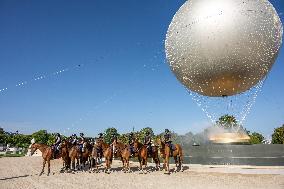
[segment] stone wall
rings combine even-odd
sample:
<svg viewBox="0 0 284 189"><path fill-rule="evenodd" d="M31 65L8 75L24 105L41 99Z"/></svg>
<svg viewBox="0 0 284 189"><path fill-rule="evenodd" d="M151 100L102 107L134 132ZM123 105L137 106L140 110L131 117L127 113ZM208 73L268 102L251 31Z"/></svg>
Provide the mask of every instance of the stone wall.
<svg viewBox="0 0 284 189"><path fill-rule="evenodd" d="M183 146L185 154L185 163L200 164L204 164L211 165L209 164L231 165L248 165L271 166L284 166L284 145L280 144L268 144L246 145L221 145L207 144L209 145L193 146Z"/></svg>

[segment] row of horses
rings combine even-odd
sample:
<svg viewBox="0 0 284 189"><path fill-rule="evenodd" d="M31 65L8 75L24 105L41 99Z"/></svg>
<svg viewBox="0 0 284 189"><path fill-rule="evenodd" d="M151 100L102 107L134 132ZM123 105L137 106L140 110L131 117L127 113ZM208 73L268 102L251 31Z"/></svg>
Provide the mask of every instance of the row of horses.
<svg viewBox="0 0 284 189"><path fill-rule="evenodd" d="M73 145L67 140L63 140L59 147L60 151L57 155L58 158L62 158L63 162L63 166L62 171L66 171L71 170L73 174L77 170L83 170L88 162L89 167L89 171L97 172L99 171L98 167L104 157L105 161L105 172L109 174L111 171L111 166L113 158L120 158L122 162L124 172L130 172L130 167L129 162L131 158L136 157L138 158L139 166L139 170L143 172L143 173L147 173L147 164L148 158L152 159L156 166L156 170L161 170L160 163L160 156L163 160L163 166L165 173L170 174L169 163L170 157L173 157L176 165L175 171L183 171L183 152L180 144L174 144L174 150L171 150L171 146L159 139L157 141L157 145L150 147L153 149L148 150L147 146L141 143L137 140L135 140L133 146L128 145L118 141L110 145L106 143L102 140L97 140L94 144L87 142L83 143L84 152L81 151L79 145ZM42 169L40 175L44 173L46 162L48 165L48 171L47 175L51 174L50 173L50 161L53 156L53 148L49 146L44 144L35 143L31 145L31 155L38 149L42 152L43 162Z"/></svg>

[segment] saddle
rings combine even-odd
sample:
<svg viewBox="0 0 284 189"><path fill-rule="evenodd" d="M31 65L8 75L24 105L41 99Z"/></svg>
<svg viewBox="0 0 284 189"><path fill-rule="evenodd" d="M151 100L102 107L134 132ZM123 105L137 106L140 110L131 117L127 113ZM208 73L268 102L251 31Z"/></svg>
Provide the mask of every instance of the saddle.
<svg viewBox="0 0 284 189"><path fill-rule="evenodd" d="M57 146L53 145L51 145L51 147L53 154L53 159L57 159L61 157L59 157L60 152L57 148Z"/></svg>
<svg viewBox="0 0 284 189"><path fill-rule="evenodd" d="M150 156L153 152L153 148L152 145L145 145L145 146L147 150L147 152Z"/></svg>
<svg viewBox="0 0 284 189"><path fill-rule="evenodd" d="M173 153L176 149L175 145L171 143L166 143L166 147L167 145L170 149L170 153L172 156Z"/></svg>

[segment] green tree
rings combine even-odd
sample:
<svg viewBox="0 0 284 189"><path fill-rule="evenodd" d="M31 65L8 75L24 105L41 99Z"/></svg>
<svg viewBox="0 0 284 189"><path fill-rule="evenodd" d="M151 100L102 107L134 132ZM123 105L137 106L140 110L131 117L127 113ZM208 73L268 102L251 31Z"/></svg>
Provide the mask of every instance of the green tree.
<svg viewBox="0 0 284 189"><path fill-rule="evenodd" d="M29 147L31 139L31 136L29 135L17 134L13 136L13 145L18 147L22 147L26 148Z"/></svg>
<svg viewBox="0 0 284 189"><path fill-rule="evenodd" d="M284 125L283 123L282 127L276 128L274 129L274 133L272 135L272 143L275 144L284 144Z"/></svg>
<svg viewBox="0 0 284 189"><path fill-rule="evenodd" d="M121 134L118 138L119 141L125 144L128 144L129 133L125 134Z"/></svg>
<svg viewBox="0 0 284 189"><path fill-rule="evenodd" d="M112 128L107 128L103 134L104 134L104 141L109 144L111 143L112 137L113 135L117 135L115 136L119 137L119 134L116 128L110 127Z"/></svg>
<svg viewBox="0 0 284 189"><path fill-rule="evenodd" d="M263 135L259 133L255 132L253 132L253 133L249 135L250 139L250 143L253 144L259 144L263 143L264 139Z"/></svg>
<svg viewBox="0 0 284 189"><path fill-rule="evenodd" d="M0 127L0 143L2 144L6 144L7 142L7 138L10 137L6 134L8 133L5 133L4 129Z"/></svg>
<svg viewBox="0 0 284 189"><path fill-rule="evenodd" d="M225 129L232 130L237 128L239 126L237 125L238 123L236 119L233 115L229 115L228 114L221 116L218 120L217 122L216 120L216 125Z"/></svg>
<svg viewBox="0 0 284 189"><path fill-rule="evenodd" d="M34 138L36 143L38 143L47 144L49 139L50 134L48 134L46 130L40 130L32 134L32 138Z"/></svg>
<svg viewBox="0 0 284 189"><path fill-rule="evenodd" d="M138 132L136 136L140 142L143 142L145 136L147 131L149 132L151 137L154 137L155 136L153 131L152 128L148 127L144 127L146 128L143 128L139 131L141 132Z"/></svg>
<svg viewBox="0 0 284 189"><path fill-rule="evenodd" d="M4 134L5 132L3 128L1 126L0 128L0 134Z"/></svg>
<svg viewBox="0 0 284 189"><path fill-rule="evenodd" d="M48 137L47 143L46 144L50 146L53 144L54 144L55 140L55 135L53 134L49 134Z"/></svg>

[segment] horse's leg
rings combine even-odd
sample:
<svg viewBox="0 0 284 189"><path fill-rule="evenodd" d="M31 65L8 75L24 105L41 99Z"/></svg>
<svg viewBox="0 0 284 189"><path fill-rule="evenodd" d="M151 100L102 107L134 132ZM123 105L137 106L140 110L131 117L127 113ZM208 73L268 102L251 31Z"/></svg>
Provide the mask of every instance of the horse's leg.
<svg viewBox="0 0 284 189"><path fill-rule="evenodd" d="M145 157L144 162L145 168L144 168L146 172L144 172L145 174L150 171L148 170L147 169L147 157Z"/></svg>
<svg viewBox="0 0 284 189"><path fill-rule="evenodd" d="M43 163L42 170L39 175L40 176L44 173L45 163L46 165L46 160L44 158Z"/></svg>
<svg viewBox="0 0 284 189"><path fill-rule="evenodd" d="M179 157L180 170L183 172L183 155L181 153Z"/></svg>
<svg viewBox="0 0 284 189"><path fill-rule="evenodd" d="M156 167L156 171L158 171L160 168L160 163L158 158L154 156L153 155L153 160L155 163Z"/></svg>
<svg viewBox="0 0 284 189"><path fill-rule="evenodd" d="M108 156L106 159L106 169L105 171L108 175L110 172L110 160Z"/></svg>
<svg viewBox="0 0 284 189"><path fill-rule="evenodd" d="M157 165L158 170L161 170L160 165L160 160L158 156L158 152L156 155Z"/></svg>
<svg viewBox="0 0 284 189"><path fill-rule="evenodd" d="M169 165L169 161L170 157L168 156L166 160L167 173L169 174L170 172Z"/></svg>
<svg viewBox="0 0 284 189"><path fill-rule="evenodd" d="M164 155L163 159L164 157L163 162L163 169L166 170L166 157Z"/></svg>
<svg viewBox="0 0 284 189"><path fill-rule="evenodd" d="M83 171L83 167L84 161L83 156L81 154L80 161L80 167L81 171Z"/></svg>
<svg viewBox="0 0 284 189"><path fill-rule="evenodd" d="M105 173L107 173L108 165L108 159L109 158L105 157Z"/></svg>
<svg viewBox="0 0 284 189"><path fill-rule="evenodd" d="M98 165L98 158L95 159L96 172L98 173L99 172Z"/></svg>
<svg viewBox="0 0 284 189"><path fill-rule="evenodd" d="M89 160L89 172L93 171L92 170L92 166L94 166L92 164L94 159L90 157Z"/></svg>
<svg viewBox="0 0 284 189"><path fill-rule="evenodd" d="M164 163L165 165L165 174L169 174L170 173L169 170L169 155L166 155Z"/></svg>
<svg viewBox="0 0 284 189"><path fill-rule="evenodd" d="M129 164L129 158L127 158L127 171L130 172L131 172Z"/></svg>
<svg viewBox="0 0 284 189"><path fill-rule="evenodd" d="M80 166L81 160L80 162L80 157L77 157L76 160L76 166L78 170L80 170Z"/></svg>
<svg viewBox="0 0 284 189"><path fill-rule="evenodd" d="M47 176L49 176L50 172L50 159L47 160L48 166L48 171Z"/></svg>
<svg viewBox="0 0 284 189"><path fill-rule="evenodd" d="M179 164L178 166L178 156L173 156L175 161L175 164L176 166L174 171L177 172Z"/></svg>
<svg viewBox="0 0 284 189"><path fill-rule="evenodd" d="M111 156L109 160L108 163L108 174L110 174L111 170L111 165L112 159L111 158L112 158Z"/></svg>
<svg viewBox="0 0 284 189"><path fill-rule="evenodd" d="M140 166L139 165L139 170L142 171L142 159L138 154L138 159Z"/></svg>
<svg viewBox="0 0 284 189"><path fill-rule="evenodd" d="M75 170L75 158L73 157L70 158L71 164L71 170L73 174Z"/></svg>

